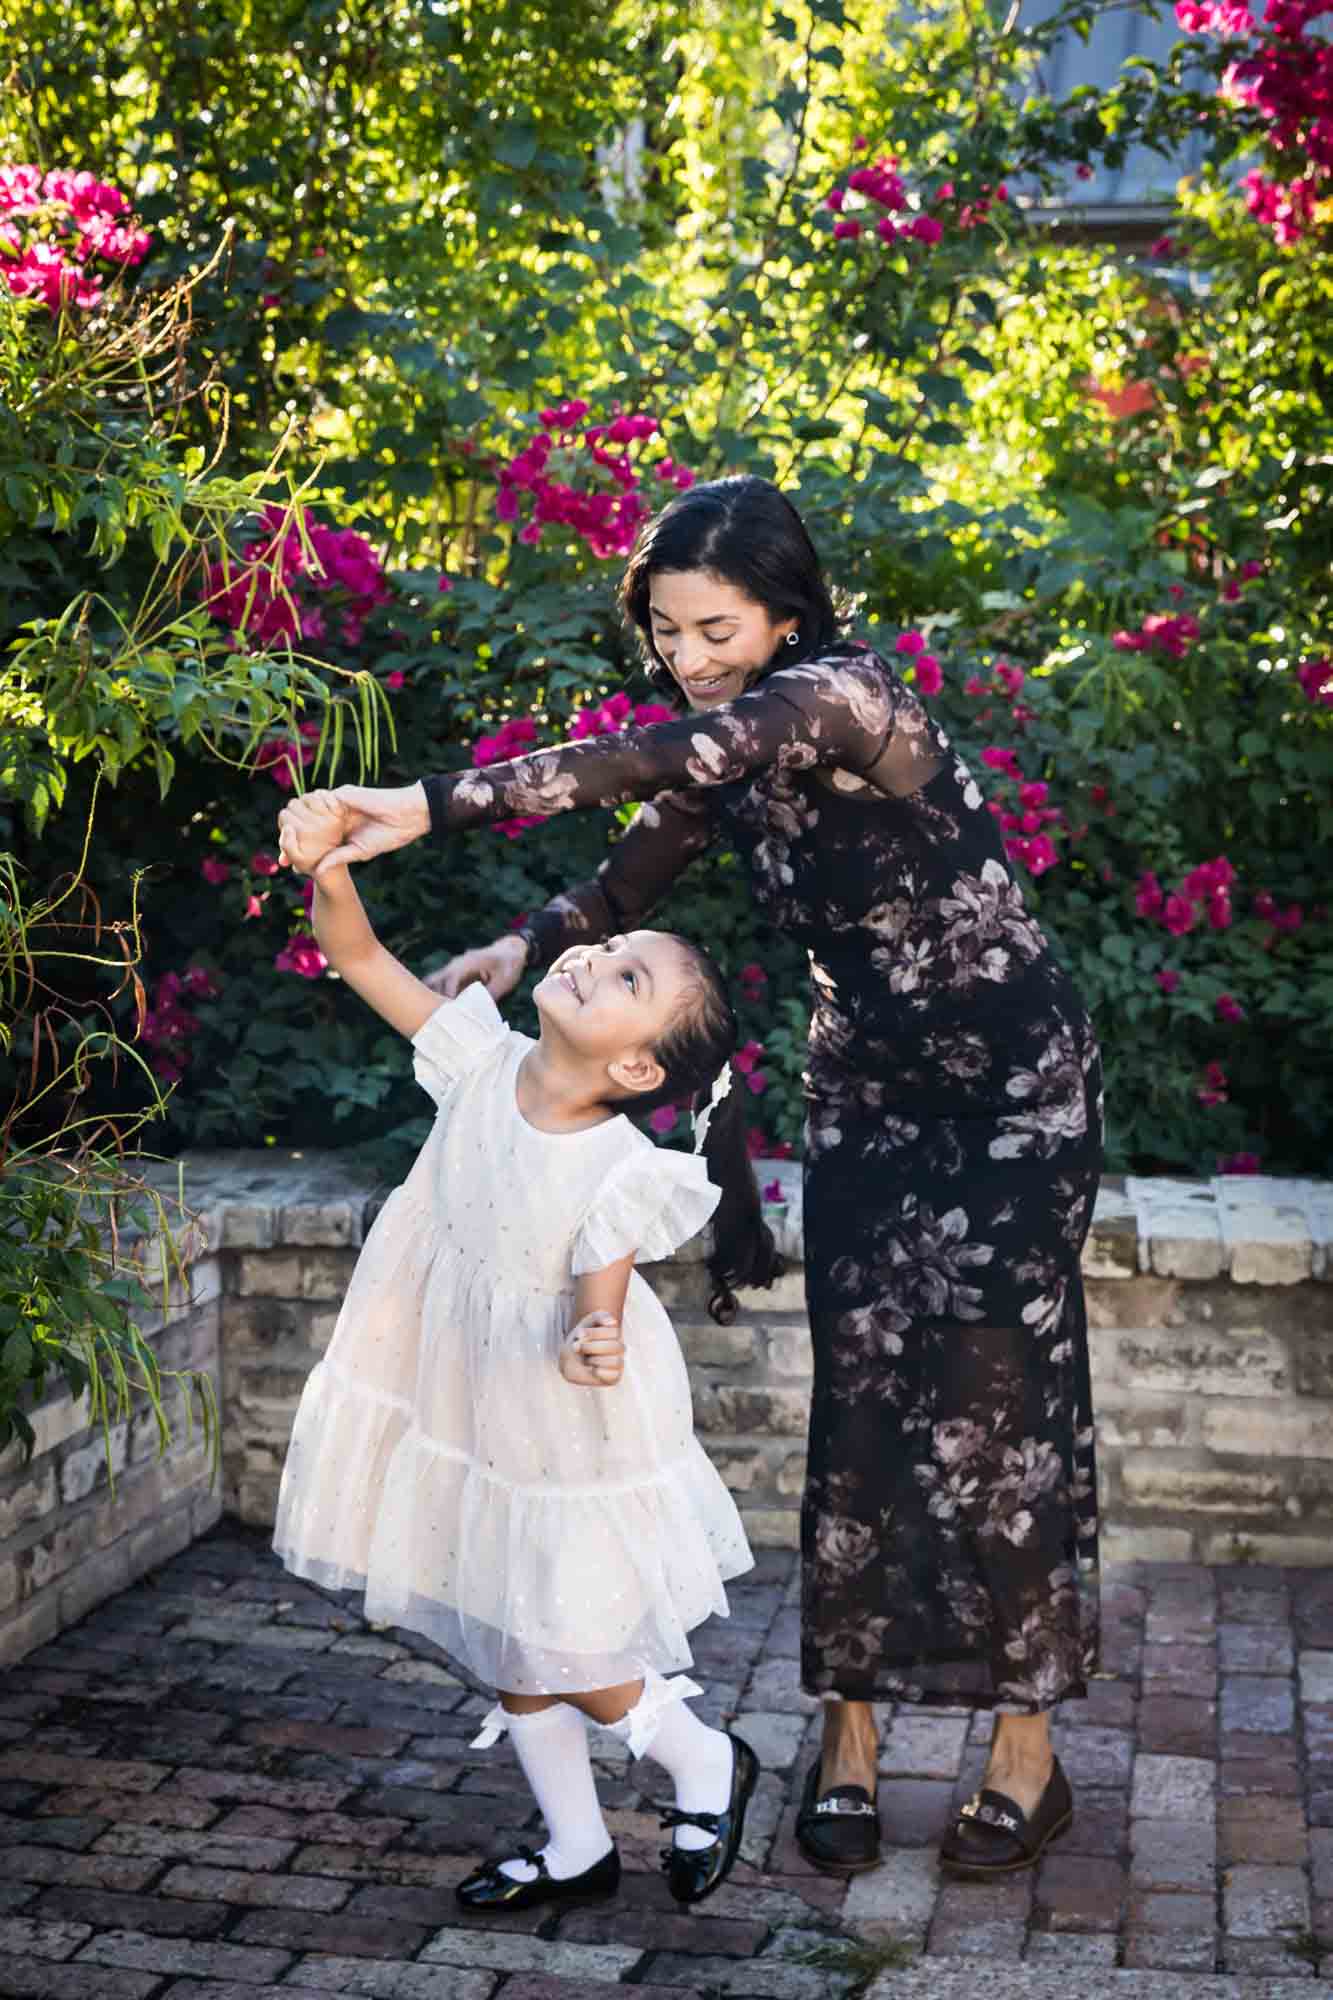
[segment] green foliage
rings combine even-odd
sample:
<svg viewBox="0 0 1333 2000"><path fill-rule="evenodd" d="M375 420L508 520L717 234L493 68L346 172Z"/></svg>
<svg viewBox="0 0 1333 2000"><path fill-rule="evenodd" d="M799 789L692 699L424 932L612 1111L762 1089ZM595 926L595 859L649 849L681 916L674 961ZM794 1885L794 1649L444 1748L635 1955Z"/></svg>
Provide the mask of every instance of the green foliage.
<svg viewBox="0 0 1333 2000"><path fill-rule="evenodd" d="M328 717L317 773L331 772L345 723L384 784L468 764L477 738L518 715L559 741L582 705L622 686L648 697L614 611L615 564L556 526L531 547L495 515L499 470L532 438L542 406L570 395L659 416L666 450L701 476L752 468L788 487L872 641L920 625L946 668L941 717L998 802L1014 798L979 762L998 743L1066 814L1057 864L1025 885L1093 1006L1108 1058L1113 1166L1202 1171L1241 1148L1276 1170L1320 1171L1333 1091L1326 1037L1333 959L1326 913L1333 711L1303 692L1296 667L1329 651L1328 248L1319 237L1288 253L1239 216L1224 175L1249 138L1244 118L1183 79L1196 47L1055 105L1038 88L1041 50L1089 14L1075 5L1034 31L1003 10L940 5L901 22L863 4L538 6L261 10L224 0L195 9L189 38L161 3L57 6L36 0L14 56L22 90L0 111L14 156L100 171L132 189L159 245L136 279L145 299L196 271L155 380L107 321L52 368L35 308L0 299L0 354L19 392L0 422L0 498L11 654L0 692L0 780L19 803L9 840L37 883L75 867L97 770L111 776L82 878L108 906L143 871L146 984L199 967L217 978L165 1114L164 1144L358 1143L393 1173L426 1129L401 1053L342 988L273 967L301 913L298 885L265 872L281 790L248 762L265 733ZM246 540L278 447L304 501L376 538L395 584L356 652L239 654L198 604L205 546ZM361 882L385 941L421 968L488 936L596 864L616 820L589 815L399 855ZM805 967L790 941L760 933L732 856L693 869L661 917L712 942L729 969L760 960L770 983L742 1008L769 1083L753 1110L769 1142L799 1142ZM1042 235L1015 196L1067 186L1071 166L1170 143L1203 124L1210 165L1181 199L1173 263ZM881 153L898 159L913 208L944 218L941 242L835 240L826 193ZM1151 869L1168 889L1218 855L1236 868L1233 924L1176 937L1135 910L1135 881ZM1200 631L1179 656L1116 647L1150 615L1191 616ZM1001 656L1027 674L1021 701L964 694ZM137 1087L104 1074L89 1087L105 1115L133 1112ZM1281 930L1255 911L1261 891L1304 915ZM1226 1102L1198 1098L1210 1062L1226 1069ZM122 1034L135 1031L130 989L107 1003ZM1222 993L1245 1009L1242 1024L1217 1019Z"/></svg>

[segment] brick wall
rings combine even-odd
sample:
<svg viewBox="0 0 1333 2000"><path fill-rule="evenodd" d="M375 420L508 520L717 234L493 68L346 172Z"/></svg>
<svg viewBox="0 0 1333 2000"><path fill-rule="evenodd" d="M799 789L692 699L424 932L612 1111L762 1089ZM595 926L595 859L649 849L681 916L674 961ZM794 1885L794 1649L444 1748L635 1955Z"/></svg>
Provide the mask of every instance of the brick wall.
<svg viewBox="0 0 1333 2000"><path fill-rule="evenodd" d="M1207 1183L1132 1180L1103 1190L1085 1257L1107 1557L1112 1558L1327 1563L1333 1537L1333 1185L1249 1178ZM224 1509L255 1525L270 1524L292 1417L305 1377L330 1340L341 1296L378 1200L335 1154L201 1153L186 1159L187 1196L200 1214L209 1254L154 1335L164 1366L203 1366L215 1374L223 1418L222 1486L210 1488L204 1450L179 1434L164 1460L142 1411L113 1433L114 1494L109 1490L102 1441L67 1398L52 1397L34 1416L40 1448L25 1469L15 1448L0 1456L0 1662L19 1657L200 1532ZM802 1295L799 1168L773 1167L789 1198L777 1215L779 1242L794 1266L773 1291L746 1294L738 1321L724 1328L709 1320L700 1244L646 1273L671 1312L690 1365L699 1433L737 1498L756 1546L796 1543L812 1354Z"/></svg>

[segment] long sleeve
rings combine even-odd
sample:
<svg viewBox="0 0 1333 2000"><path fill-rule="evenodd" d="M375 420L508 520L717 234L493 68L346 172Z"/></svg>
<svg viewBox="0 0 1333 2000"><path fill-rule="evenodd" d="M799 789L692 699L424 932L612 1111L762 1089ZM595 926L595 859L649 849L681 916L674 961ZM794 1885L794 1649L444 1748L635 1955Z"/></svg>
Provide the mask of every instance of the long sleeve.
<svg viewBox="0 0 1333 2000"><path fill-rule="evenodd" d="M891 753L898 742L911 761L934 750L924 712L891 669L869 650L772 671L754 688L719 709L608 736L591 737L476 770L425 779L433 833L443 834L517 815L541 814L655 798L665 792L726 784L764 767L796 770L835 764L862 776L897 760ZM889 773L885 790L914 789L920 773L904 788Z"/></svg>
<svg viewBox="0 0 1333 2000"><path fill-rule="evenodd" d="M690 862L709 846L717 829L706 790L663 795L642 806L623 835L615 843L594 877L556 896L527 918L519 932L529 940L529 964L543 969L573 943L601 939L639 927Z"/></svg>

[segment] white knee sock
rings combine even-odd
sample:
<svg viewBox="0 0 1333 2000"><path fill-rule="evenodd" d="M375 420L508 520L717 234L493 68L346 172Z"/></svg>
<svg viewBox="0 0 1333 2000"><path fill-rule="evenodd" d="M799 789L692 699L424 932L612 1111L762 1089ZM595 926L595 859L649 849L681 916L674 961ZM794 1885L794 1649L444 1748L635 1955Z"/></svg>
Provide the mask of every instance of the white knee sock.
<svg viewBox="0 0 1333 2000"><path fill-rule="evenodd" d="M647 1755L660 1764L674 1781L676 1807L683 1811L717 1813L726 1809L731 1791L734 1751L726 1733L705 1725L684 1705L685 1697L703 1693L699 1687L682 1676L670 1681L649 1669L640 1700L613 1728L636 1756ZM698 1827L676 1827L673 1843L688 1851L711 1845L715 1836Z"/></svg>
<svg viewBox="0 0 1333 2000"><path fill-rule="evenodd" d="M550 1708L526 1714L508 1714L505 1719L521 1767L548 1828L549 1840L541 1851L549 1876L556 1881L580 1874L610 1851L612 1844L595 1791L584 1716L576 1709L560 1701ZM522 1859L503 1862L501 1871L521 1881L535 1880L536 1870Z"/></svg>

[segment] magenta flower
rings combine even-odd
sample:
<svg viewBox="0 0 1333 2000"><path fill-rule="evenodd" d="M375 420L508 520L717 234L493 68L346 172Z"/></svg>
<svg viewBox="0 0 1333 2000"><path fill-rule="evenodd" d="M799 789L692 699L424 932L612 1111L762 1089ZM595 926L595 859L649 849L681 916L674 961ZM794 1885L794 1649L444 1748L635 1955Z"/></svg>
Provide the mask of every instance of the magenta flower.
<svg viewBox="0 0 1333 2000"><path fill-rule="evenodd" d="M310 934L298 932L274 959L275 970L291 972L308 979L320 978L327 968L328 961Z"/></svg>
<svg viewBox="0 0 1333 2000"><path fill-rule="evenodd" d="M831 211L840 212L843 206L845 198L845 190L840 187L834 187L825 197L824 206Z"/></svg>
<svg viewBox="0 0 1333 2000"><path fill-rule="evenodd" d="M263 876L271 876L278 873L280 865L276 857L263 850L258 850L250 859L249 867L252 874Z"/></svg>
<svg viewBox="0 0 1333 2000"><path fill-rule="evenodd" d="M735 1068L747 1076L754 1071L763 1054L763 1045L752 1039L743 1045L733 1056L732 1060Z"/></svg>
<svg viewBox="0 0 1333 2000"><path fill-rule="evenodd" d="M938 219L932 216L918 215L911 224L907 232L917 240L932 246L938 243L943 235L943 228Z"/></svg>
<svg viewBox="0 0 1333 2000"><path fill-rule="evenodd" d="M974 673L964 684L964 693L974 698L979 698L991 692L991 686Z"/></svg>
<svg viewBox="0 0 1333 2000"><path fill-rule="evenodd" d="M1181 895L1173 894L1167 898L1163 914L1163 921L1166 928L1173 936L1184 936L1193 929L1197 921L1197 909L1193 902Z"/></svg>
<svg viewBox="0 0 1333 2000"><path fill-rule="evenodd" d="M943 675L938 660L927 652L916 656L913 666L914 683L922 694L928 696L938 695L943 686Z"/></svg>
<svg viewBox="0 0 1333 2000"><path fill-rule="evenodd" d="M762 1190L762 1197L765 1203L781 1203L785 1201L785 1196L782 1184L779 1179L776 1178L765 1184Z"/></svg>
<svg viewBox="0 0 1333 2000"><path fill-rule="evenodd" d="M672 1104L657 1107L650 1115L648 1121L651 1129L660 1135L669 1134L675 1127L678 1121L679 1113L678 1107Z"/></svg>
<svg viewBox="0 0 1333 2000"><path fill-rule="evenodd" d="M269 892L265 891L261 896L251 893L248 897L245 909L242 914L242 921L261 916L264 904L268 901Z"/></svg>
<svg viewBox="0 0 1333 2000"><path fill-rule="evenodd" d="M1250 1175L1259 1173L1261 1169L1260 1155L1250 1152L1239 1152L1226 1156L1219 1156L1217 1163L1218 1173L1225 1175Z"/></svg>
<svg viewBox="0 0 1333 2000"><path fill-rule="evenodd" d="M658 703L644 703L636 706L634 710L634 721L636 726L643 727L675 719L674 711L665 705Z"/></svg>
<svg viewBox="0 0 1333 2000"><path fill-rule="evenodd" d="M231 867L226 863L210 857L202 862L200 871L205 880L214 885L218 885L230 879Z"/></svg>
<svg viewBox="0 0 1333 2000"><path fill-rule="evenodd" d="M992 769L1002 771L1017 782L1021 777L1016 750L997 746L988 746L980 752L982 762Z"/></svg>
<svg viewBox="0 0 1333 2000"><path fill-rule="evenodd" d="M862 224L856 218L844 218L835 223L832 234L836 240L852 240L858 238L862 232Z"/></svg>
<svg viewBox="0 0 1333 2000"><path fill-rule="evenodd" d="M761 991L768 984L768 976L764 968L756 962L751 962L741 967L737 976L743 985Z"/></svg>
<svg viewBox="0 0 1333 2000"><path fill-rule="evenodd" d="M1163 994L1169 996L1176 991L1180 983L1180 973L1174 969L1162 968L1155 975L1156 982Z"/></svg>
<svg viewBox="0 0 1333 2000"><path fill-rule="evenodd" d="M1215 1011L1218 1019L1229 1024L1236 1024L1244 1021L1246 1017L1243 1007L1229 992L1219 995L1215 1003Z"/></svg>
<svg viewBox="0 0 1333 2000"><path fill-rule="evenodd" d="M406 678L404 670L394 670L385 677L385 685L388 690L396 692L404 686Z"/></svg>
<svg viewBox="0 0 1333 2000"><path fill-rule="evenodd" d="M895 653L913 656L921 654L925 651L927 642L919 631L909 630L900 634L895 644Z"/></svg>
<svg viewBox="0 0 1333 2000"><path fill-rule="evenodd" d="M1049 791L1047 783L1043 781L1034 781L1022 784L1019 789L1019 801L1026 808L1036 808L1045 806Z"/></svg>
<svg viewBox="0 0 1333 2000"><path fill-rule="evenodd" d="M1043 833L1027 841L1026 864L1032 874L1039 876L1058 863L1060 856L1049 836Z"/></svg>
<svg viewBox="0 0 1333 2000"><path fill-rule="evenodd" d="M1333 658L1324 657L1303 662L1296 670L1296 678L1309 703L1321 705L1333 705Z"/></svg>
<svg viewBox="0 0 1333 2000"><path fill-rule="evenodd" d="M1026 676L1023 670L1006 662L1000 661L995 664L995 674L1003 689L1011 698L1019 693L1024 685Z"/></svg>
<svg viewBox="0 0 1333 2000"><path fill-rule="evenodd" d="M1206 1066L1203 1083L1196 1088L1197 1099L1203 1105L1209 1107L1228 1102L1228 1079L1221 1063L1213 1061Z"/></svg>

